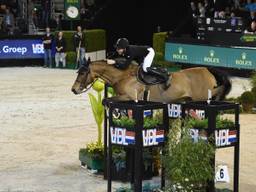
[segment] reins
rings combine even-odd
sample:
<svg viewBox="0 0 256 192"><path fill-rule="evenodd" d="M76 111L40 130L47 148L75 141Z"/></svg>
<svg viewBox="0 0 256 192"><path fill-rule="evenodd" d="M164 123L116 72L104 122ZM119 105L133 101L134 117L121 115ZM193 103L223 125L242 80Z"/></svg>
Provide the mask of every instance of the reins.
<svg viewBox="0 0 256 192"><path fill-rule="evenodd" d="M95 80L94 78L94 81L89 85L90 86L86 88L80 93L84 93L88 91L94 84L98 79L97 77Z"/></svg>

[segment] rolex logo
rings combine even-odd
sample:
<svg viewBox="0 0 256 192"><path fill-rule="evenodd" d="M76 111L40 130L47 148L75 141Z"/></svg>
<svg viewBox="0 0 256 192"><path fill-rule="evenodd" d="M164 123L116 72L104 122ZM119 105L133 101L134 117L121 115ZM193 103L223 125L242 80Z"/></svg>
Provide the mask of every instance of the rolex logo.
<svg viewBox="0 0 256 192"><path fill-rule="evenodd" d="M241 55L242 56L242 60L246 60L247 55L246 54L244 51Z"/></svg>
<svg viewBox="0 0 256 192"><path fill-rule="evenodd" d="M172 56L172 58L176 60L180 60L184 61L188 60L188 57L185 53L184 55L183 48L182 47L178 47L178 53L177 54L173 53Z"/></svg>
<svg viewBox="0 0 256 192"><path fill-rule="evenodd" d="M183 49L184 48L180 47L178 49L179 54L182 54L183 53Z"/></svg>
<svg viewBox="0 0 256 192"><path fill-rule="evenodd" d="M209 53L210 53L210 57L214 57L215 53L214 50L210 50Z"/></svg>

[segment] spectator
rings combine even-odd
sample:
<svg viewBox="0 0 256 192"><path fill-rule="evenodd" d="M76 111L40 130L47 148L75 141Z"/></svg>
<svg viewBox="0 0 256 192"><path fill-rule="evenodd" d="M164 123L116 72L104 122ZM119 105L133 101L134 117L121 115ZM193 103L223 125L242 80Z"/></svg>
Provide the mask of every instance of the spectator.
<svg viewBox="0 0 256 192"><path fill-rule="evenodd" d="M208 0L204 0L205 14L206 17L212 17L213 16L213 12L214 10L212 6L209 2Z"/></svg>
<svg viewBox="0 0 256 192"><path fill-rule="evenodd" d="M250 23L255 20L256 20L256 15L254 11L251 11L250 14Z"/></svg>
<svg viewBox="0 0 256 192"><path fill-rule="evenodd" d="M59 31L56 40L56 48L55 61L56 67L59 67L59 62L62 62L62 67L65 68L66 66L66 57L65 59L66 55L65 53L66 49L66 42L64 38L63 37L63 32Z"/></svg>
<svg viewBox="0 0 256 192"><path fill-rule="evenodd" d="M50 67L51 69L52 65L52 54L51 50L52 46L53 36L50 32L50 28L48 26L46 29L46 33L43 38L44 50L44 67Z"/></svg>
<svg viewBox="0 0 256 192"><path fill-rule="evenodd" d="M63 17L60 13L59 15L55 17L56 21L56 29L58 30L62 30L62 25Z"/></svg>
<svg viewBox="0 0 256 192"><path fill-rule="evenodd" d="M256 34L256 21L252 21L250 27L243 32L246 34Z"/></svg>
<svg viewBox="0 0 256 192"><path fill-rule="evenodd" d="M205 11L206 13L205 8L201 2L198 3L199 17L205 17Z"/></svg>
<svg viewBox="0 0 256 192"><path fill-rule="evenodd" d="M15 23L14 17L13 15L7 7L6 12L5 16L4 14L3 20L4 30L10 35L14 34L13 33L13 31Z"/></svg>
<svg viewBox="0 0 256 192"><path fill-rule="evenodd" d="M191 4L191 8L193 17L195 17L199 15L198 9L197 8L195 4L196 3L192 1Z"/></svg>
<svg viewBox="0 0 256 192"><path fill-rule="evenodd" d="M226 12L225 11L222 11L218 12L218 18L224 19L225 17L226 19Z"/></svg>
<svg viewBox="0 0 256 192"><path fill-rule="evenodd" d="M83 65L86 65L85 50L85 37L82 31L82 27L81 26L77 26L77 32L75 32L74 37L74 46L76 50L77 56L77 68L78 68Z"/></svg>

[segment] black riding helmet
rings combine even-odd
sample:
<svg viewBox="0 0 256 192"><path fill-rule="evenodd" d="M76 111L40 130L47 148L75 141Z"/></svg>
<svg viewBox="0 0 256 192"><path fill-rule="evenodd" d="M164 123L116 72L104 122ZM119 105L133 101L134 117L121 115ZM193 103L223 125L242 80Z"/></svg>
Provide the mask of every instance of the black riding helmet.
<svg viewBox="0 0 256 192"><path fill-rule="evenodd" d="M125 49L129 46L129 42L128 39L124 38L119 38L116 43L115 45L116 49Z"/></svg>

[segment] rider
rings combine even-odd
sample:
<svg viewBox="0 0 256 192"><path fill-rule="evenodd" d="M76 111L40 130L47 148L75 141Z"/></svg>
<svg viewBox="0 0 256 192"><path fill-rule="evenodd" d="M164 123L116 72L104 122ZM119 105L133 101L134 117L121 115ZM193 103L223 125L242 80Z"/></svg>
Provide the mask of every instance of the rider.
<svg viewBox="0 0 256 192"><path fill-rule="evenodd" d="M155 53L154 49L152 47L146 46L129 45L129 41L125 38L119 38L116 43L115 45L116 51L118 55L125 58L125 61L123 61L112 59L107 59L107 64L112 64L116 67L120 69L125 69L131 64L132 60L134 60L140 65L141 63L143 71L147 73L152 73L160 76L165 79L166 83L166 86L169 87L169 80L168 82L169 77L161 73L157 72L151 68L150 67L152 64Z"/></svg>

